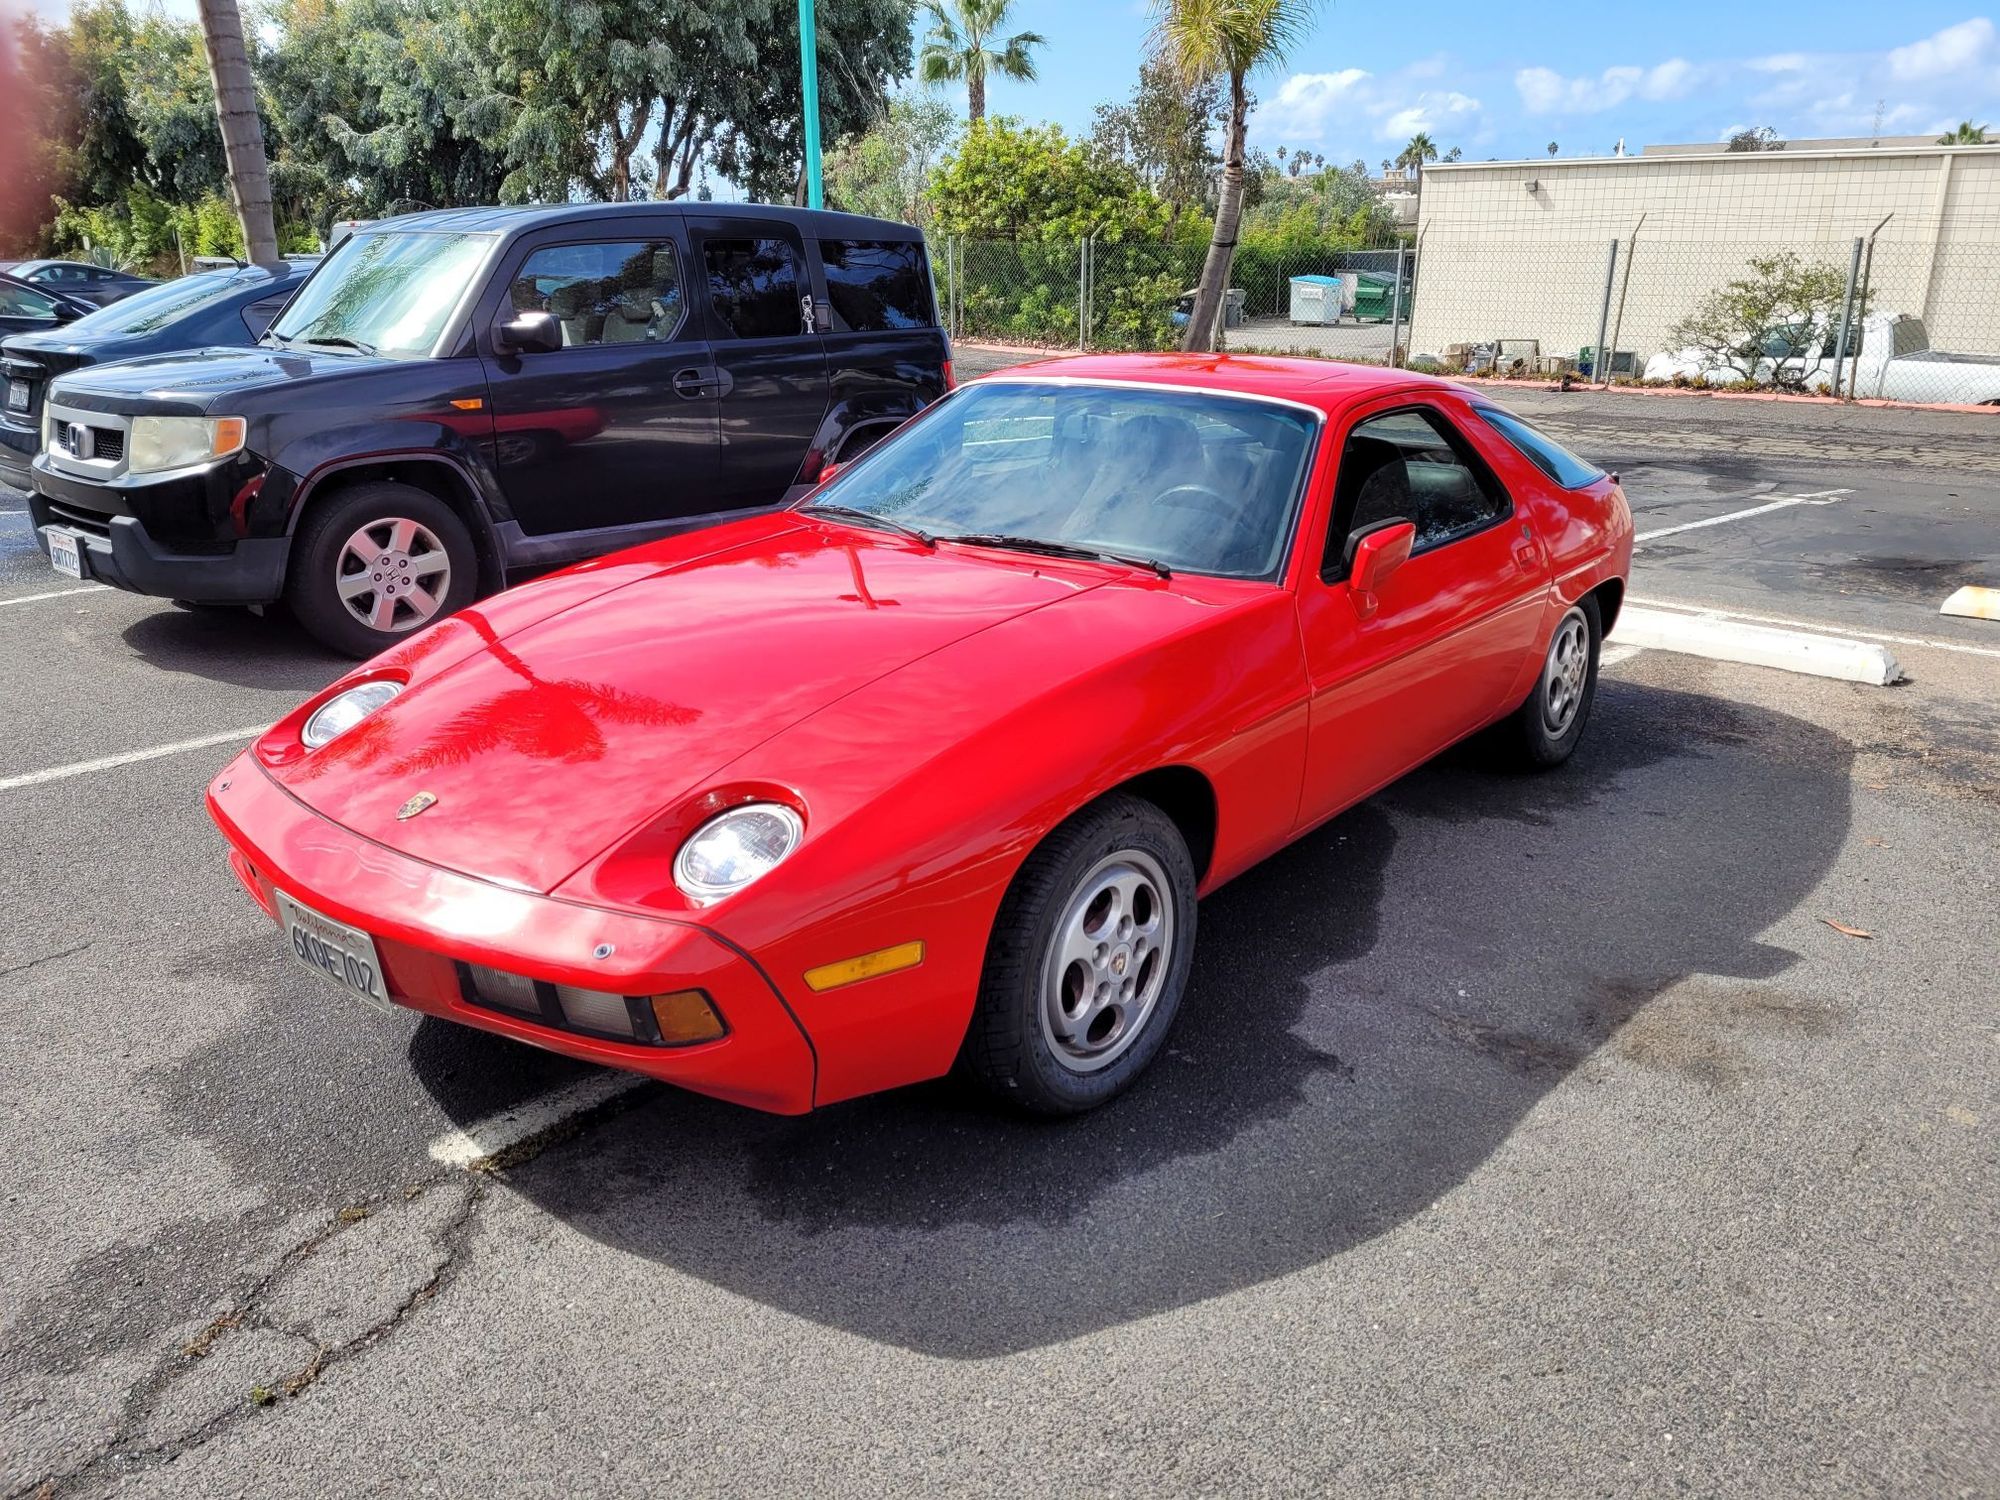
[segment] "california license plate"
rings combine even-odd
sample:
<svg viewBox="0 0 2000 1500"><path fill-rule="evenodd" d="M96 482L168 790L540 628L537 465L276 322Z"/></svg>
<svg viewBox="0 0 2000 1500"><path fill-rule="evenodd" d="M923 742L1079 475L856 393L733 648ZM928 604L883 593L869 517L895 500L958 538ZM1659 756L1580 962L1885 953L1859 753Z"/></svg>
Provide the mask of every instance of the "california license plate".
<svg viewBox="0 0 2000 1500"><path fill-rule="evenodd" d="M43 534L48 544L50 561L55 571L81 581L85 576L81 547L77 538L73 533L49 527Z"/></svg>
<svg viewBox="0 0 2000 1500"><path fill-rule="evenodd" d="M374 942L369 935L296 902L282 892L275 892L280 916L293 958L309 970L331 980L371 1007L387 1013L391 1008Z"/></svg>
<svg viewBox="0 0 2000 1500"><path fill-rule="evenodd" d="M30 387L27 382L19 380L10 380L7 385L6 398L6 410L13 412L25 412L29 409L30 399Z"/></svg>

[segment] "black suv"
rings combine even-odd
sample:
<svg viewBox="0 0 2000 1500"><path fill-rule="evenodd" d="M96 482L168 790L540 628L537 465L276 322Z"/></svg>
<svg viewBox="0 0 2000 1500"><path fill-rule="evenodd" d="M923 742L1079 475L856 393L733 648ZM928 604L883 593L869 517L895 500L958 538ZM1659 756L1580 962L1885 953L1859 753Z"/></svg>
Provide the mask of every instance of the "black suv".
<svg viewBox="0 0 2000 1500"><path fill-rule="evenodd" d="M303 285L257 347L135 359L62 376L46 389L30 510L41 545L61 572L195 603L263 604L283 599L314 636L362 656L504 584L510 573L556 565L789 500L950 388L949 352L920 231L876 219L786 208L688 203L445 210L378 222L344 241Z"/></svg>

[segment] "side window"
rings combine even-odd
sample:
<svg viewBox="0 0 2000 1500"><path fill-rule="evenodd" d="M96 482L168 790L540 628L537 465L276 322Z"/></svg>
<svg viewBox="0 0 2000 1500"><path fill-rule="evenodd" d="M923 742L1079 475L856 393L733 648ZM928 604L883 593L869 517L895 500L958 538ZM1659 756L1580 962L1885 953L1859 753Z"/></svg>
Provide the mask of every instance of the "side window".
<svg viewBox="0 0 2000 1500"><path fill-rule="evenodd" d="M241 317L252 339L259 339L282 310L291 295L291 289L260 299L242 310Z"/></svg>
<svg viewBox="0 0 2000 1500"><path fill-rule="evenodd" d="M929 279L920 242L819 241L835 331L873 331L927 327L935 323Z"/></svg>
<svg viewBox="0 0 2000 1500"><path fill-rule="evenodd" d="M557 319L566 347L669 340L676 334L685 316L682 280L674 245L661 241L625 241L551 245L532 251L516 273L509 291L514 312L547 311Z"/></svg>
<svg viewBox="0 0 2000 1500"><path fill-rule="evenodd" d="M739 339L795 337L812 331L808 312L802 305L802 280L797 254L787 241L777 238L707 239L702 245L711 302L720 334Z"/></svg>
<svg viewBox="0 0 2000 1500"><path fill-rule="evenodd" d="M1585 487L1605 477L1603 471L1588 463L1509 412L1483 406L1476 408L1481 419L1558 486L1572 489Z"/></svg>
<svg viewBox="0 0 2000 1500"><path fill-rule="evenodd" d="M1433 549L1485 529L1511 512L1511 503L1502 487L1440 412L1412 407L1369 418L1354 426L1343 448L1337 473L1334 519L1323 564L1326 577L1345 575L1345 543L1349 535L1388 520L1409 520L1415 527L1414 553Z"/></svg>
<svg viewBox="0 0 2000 1500"><path fill-rule="evenodd" d="M54 321L57 305L48 298L20 285L0 282L0 315L40 319Z"/></svg>

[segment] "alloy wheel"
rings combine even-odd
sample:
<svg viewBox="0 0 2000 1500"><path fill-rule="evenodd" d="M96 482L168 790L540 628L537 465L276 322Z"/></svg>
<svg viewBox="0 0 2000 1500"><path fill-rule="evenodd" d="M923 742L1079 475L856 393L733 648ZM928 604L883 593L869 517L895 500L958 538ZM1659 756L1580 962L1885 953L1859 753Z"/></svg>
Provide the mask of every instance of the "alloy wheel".
<svg viewBox="0 0 2000 1500"><path fill-rule="evenodd" d="M1559 624L1547 654L1542 681L1542 711L1544 726L1551 737L1558 739L1569 729L1582 703L1589 666L1589 627L1581 610L1572 609Z"/></svg>
<svg viewBox="0 0 2000 1500"><path fill-rule="evenodd" d="M391 517L373 521L356 530L342 545L336 563L336 593L349 614L373 631L401 634L426 623L437 615L450 591L451 561L442 542L429 528L409 518Z"/></svg>
<svg viewBox="0 0 2000 1500"><path fill-rule="evenodd" d="M1168 980L1176 934L1169 882L1157 860L1140 850L1121 850L1101 859L1078 885L1060 914L1043 969L1039 1013L1044 1036L1057 1063L1073 1073L1093 1073L1107 1066L1125 1052L1142 1032Z"/></svg>

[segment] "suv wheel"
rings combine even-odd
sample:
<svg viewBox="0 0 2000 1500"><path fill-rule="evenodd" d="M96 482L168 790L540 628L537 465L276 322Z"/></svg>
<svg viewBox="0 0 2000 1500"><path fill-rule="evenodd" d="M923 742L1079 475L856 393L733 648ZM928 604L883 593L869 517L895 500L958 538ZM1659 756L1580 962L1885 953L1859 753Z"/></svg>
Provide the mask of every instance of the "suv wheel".
<svg viewBox="0 0 2000 1500"><path fill-rule="evenodd" d="M467 606L477 594L477 560L471 534L457 514L429 492L394 482L374 482L344 490L314 508L300 530L289 565L284 599L305 630L333 649L354 657L374 656L421 627Z"/></svg>

